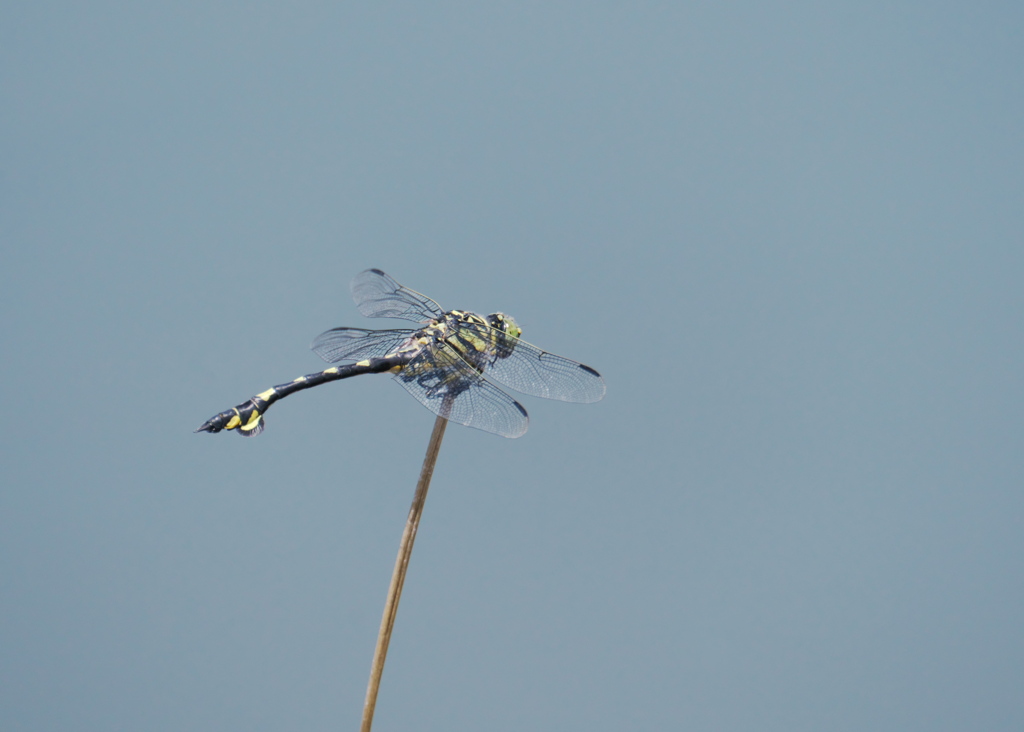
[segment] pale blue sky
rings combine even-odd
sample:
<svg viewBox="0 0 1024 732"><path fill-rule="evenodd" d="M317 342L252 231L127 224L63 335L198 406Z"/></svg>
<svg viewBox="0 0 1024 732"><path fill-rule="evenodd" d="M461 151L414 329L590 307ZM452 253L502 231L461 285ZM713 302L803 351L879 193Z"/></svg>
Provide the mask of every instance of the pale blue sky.
<svg viewBox="0 0 1024 732"><path fill-rule="evenodd" d="M1018 3L289 3L40 3L7 5L0 23L0 280L6 384L0 442L0 725L5 730L319 730L355 728L394 554L434 417L386 377L369 376L320 387L275 405L259 438L191 433L205 418L275 384L322 367L308 342L331 326L395 326L360 318L347 292L352 275L377 266L450 308L513 314L530 342L600 369L609 387L604 402L575 406L522 397L532 422L524 438L510 441L452 425L440 455L384 676L375 730L609 730L1018 730L1024 727L1024 486L1021 311L1024 268L1024 13Z"/></svg>

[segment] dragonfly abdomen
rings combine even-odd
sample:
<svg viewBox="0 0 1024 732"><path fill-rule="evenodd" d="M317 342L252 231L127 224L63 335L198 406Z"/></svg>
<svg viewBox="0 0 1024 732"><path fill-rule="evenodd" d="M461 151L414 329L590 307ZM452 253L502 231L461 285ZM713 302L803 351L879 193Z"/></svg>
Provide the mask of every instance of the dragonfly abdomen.
<svg viewBox="0 0 1024 732"><path fill-rule="evenodd" d="M219 413L202 424L195 432L201 431L215 433L225 430L237 430L242 436L256 436L265 428L265 413L273 403L291 394L329 382L363 374L387 372L401 368L409 361L409 355L403 354L368 359L354 364L333 367L320 372L304 375L286 383L277 385L228 410Z"/></svg>

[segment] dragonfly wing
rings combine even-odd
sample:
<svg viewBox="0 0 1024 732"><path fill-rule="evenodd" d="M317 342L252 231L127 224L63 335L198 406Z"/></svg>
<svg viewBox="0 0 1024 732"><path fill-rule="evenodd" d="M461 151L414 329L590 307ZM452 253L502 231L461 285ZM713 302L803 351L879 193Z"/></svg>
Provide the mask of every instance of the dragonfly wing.
<svg viewBox="0 0 1024 732"><path fill-rule="evenodd" d="M603 379L596 370L583 364L542 350L523 340L512 338L506 334L489 326L470 323L461 323L460 330L477 330L480 340L499 344L485 366L486 376L512 389L528 395L569 402L584 403L596 402L603 398L606 388Z"/></svg>
<svg viewBox="0 0 1024 732"><path fill-rule="evenodd" d="M326 362L331 363L347 360L360 360L368 358L383 357L392 354L414 331L407 329L375 330L342 327L326 331L315 338L310 348Z"/></svg>
<svg viewBox="0 0 1024 732"><path fill-rule="evenodd" d="M447 346L441 345L438 349L427 349L408 364L393 377L421 403L436 414L457 423L509 438L519 437L528 429L528 413L518 402L489 382Z"/></svg>
<svg viewBox="0 0 1024 732"><path fill-rule="evenodd" d="M403 319L418 322L440 318L444 313L436 302L422 294L403 286L379 269L369 269L360 273L353 279L351 287L353 298L361 314L367 317L383 317Z"/></svg>

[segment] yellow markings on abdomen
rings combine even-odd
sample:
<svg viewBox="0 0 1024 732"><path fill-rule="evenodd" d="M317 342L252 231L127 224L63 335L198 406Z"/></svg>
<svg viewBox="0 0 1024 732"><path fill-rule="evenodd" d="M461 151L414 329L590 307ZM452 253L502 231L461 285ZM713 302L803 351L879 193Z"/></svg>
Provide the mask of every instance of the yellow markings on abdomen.
<svg viewBox="0 0 1024 732"><path fill-rule="evenodd" d="M241 423L241 419L238 413L237 409L235 409L235 414L228 422L225 426L225 429L229 430L237 428Z"/></svg>
<svg viewBox="0 0 1024 732"><path fill-rule="evenodd" d="M274 388L271 388L257 395L257 399L258 398L264 401L270 400L268 399L272 396L276 393Z"/></svg>
<svg viewBox="0 0 1024 732"><path fill-rule="evenodd" d="M249 421L244 425L240 428L244 431L251 431L257 427L262 416L258 411L254 411Z"/></svg>

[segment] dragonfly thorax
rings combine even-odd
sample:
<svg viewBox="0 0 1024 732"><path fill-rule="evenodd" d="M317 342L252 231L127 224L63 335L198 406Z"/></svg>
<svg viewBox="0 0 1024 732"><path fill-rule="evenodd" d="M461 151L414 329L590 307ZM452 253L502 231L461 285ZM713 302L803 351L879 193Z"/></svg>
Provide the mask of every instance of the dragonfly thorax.
<svg viewBox="0 0 1024 732"><path fill-rule="evenodd" d="M516 345L520 329L512 318L500 313L483 316L472 312L454 310L446 312L415 333L410 346L431 350L439 348L443 344L453 350L463 360L481 372L500 360L509 357Z"/></svg>

